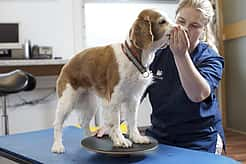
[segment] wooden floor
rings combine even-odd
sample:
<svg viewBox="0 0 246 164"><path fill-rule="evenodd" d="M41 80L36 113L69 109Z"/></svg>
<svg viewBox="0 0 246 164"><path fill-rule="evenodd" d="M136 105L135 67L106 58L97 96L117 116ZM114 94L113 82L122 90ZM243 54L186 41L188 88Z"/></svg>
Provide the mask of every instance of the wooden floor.
<svg viewBox="0 0 246 164"><path fill-rule="evenodd" d="M226 142L227 143L226 146L227 152L226 156L228 156L243 163L244 164L246 164L246 135L241 134L239 133L233 132L229 130L225 130Z"/></svg>

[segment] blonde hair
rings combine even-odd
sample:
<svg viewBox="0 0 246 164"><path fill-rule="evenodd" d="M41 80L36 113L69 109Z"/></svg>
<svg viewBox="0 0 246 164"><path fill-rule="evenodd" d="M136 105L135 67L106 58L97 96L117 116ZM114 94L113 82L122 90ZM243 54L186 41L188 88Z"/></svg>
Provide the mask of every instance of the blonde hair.
<svg viewBox="0 0 246 164"><path fill-rule="evenodd" d="M180 0L176 12L176 16L180 11L180 10L186 7L190 7L198 10L202 13L205 21L205 31L203 39L200 39L208 43L208 45L212 47L212 48L218 52L216 45L216 37L212 29L214 14L214 10L210 1L208 0Z"/></svg>

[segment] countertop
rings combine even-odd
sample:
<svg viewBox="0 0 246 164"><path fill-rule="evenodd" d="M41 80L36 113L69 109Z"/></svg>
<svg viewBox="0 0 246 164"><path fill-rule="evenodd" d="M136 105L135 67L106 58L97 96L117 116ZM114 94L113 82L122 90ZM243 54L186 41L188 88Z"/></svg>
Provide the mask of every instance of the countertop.
<svg viewBox="0 0 246 164"><path fill-rule="evenodd" d="M42 65L61 65L67 63L69 59L20 59L16 60L12 59L14 60L0 60L0 67L3 66L25 66Z"/></svg>

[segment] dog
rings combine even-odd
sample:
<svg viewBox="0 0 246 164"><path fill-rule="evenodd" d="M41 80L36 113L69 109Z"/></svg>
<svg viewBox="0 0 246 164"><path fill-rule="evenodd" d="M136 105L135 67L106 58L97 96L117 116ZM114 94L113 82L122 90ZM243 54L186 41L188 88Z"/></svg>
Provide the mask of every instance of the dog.
<svg viewBox="0 0 246 164"><path fill-rule="evenodd" d="M56 86L57 88L58 102L55 116L54 127L54 142L51 151L55 153L63 153L65 149L62 143L62 128L64 121L69 114L75 107L79 108L81 119L80 123L84 130L86 135L90 135L89 125L91 120L100 106L103 106L104 110L108 115L106 119L107 124L110 128L109 134L114 146L127 148L131 147L133 143L148 144L152 140L147 136L142 136L137 127L137 115L141 97L146 89L152 82L152 73L147 69L154 58L154 52L158 49L168 44L171 29L173 28L173 25L167 17L152 9L146 9L141 11L130 29L126 39L123 43L114 44L98 47L89 48L82 51L73 57L62 69L58 77ZM120 112L122 104L126 106L126 120L128 124L129 139L124 137L120 130Z"/></svg>

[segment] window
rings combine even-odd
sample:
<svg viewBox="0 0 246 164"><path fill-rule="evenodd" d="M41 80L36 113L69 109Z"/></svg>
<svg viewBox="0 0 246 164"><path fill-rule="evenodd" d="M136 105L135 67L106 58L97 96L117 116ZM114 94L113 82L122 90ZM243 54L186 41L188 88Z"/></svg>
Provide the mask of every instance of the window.
<svg viewBox="0 0 246 164"><path fill-rule="evenodd" d="M177 0L168 0L164 1L152 0L122 0L116 2L112 0L87 0L84 5L85 33L85 46L88 47L104 45L119 42L123 42L127 35L131 26L137 17L137 16L142 9L149 8L154 8L164 12L174 21L175 10L177 6ZM106 2L108 3L101 3Z"/></svg>

